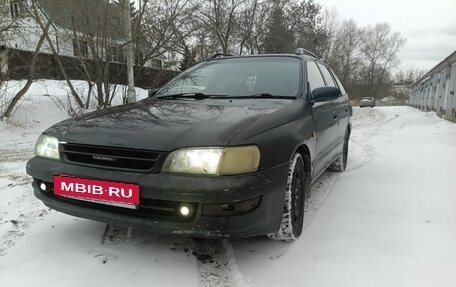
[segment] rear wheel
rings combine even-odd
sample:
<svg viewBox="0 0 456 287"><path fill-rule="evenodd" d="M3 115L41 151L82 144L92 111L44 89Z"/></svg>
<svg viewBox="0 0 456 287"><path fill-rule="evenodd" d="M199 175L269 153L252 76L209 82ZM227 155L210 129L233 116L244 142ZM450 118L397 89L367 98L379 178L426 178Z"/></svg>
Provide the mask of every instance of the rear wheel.
<svg viewBox="0 0 456 287"><path fill-rule="evenodd" d="M342 151L331 165L329 168L330 170L340 172L344 171L346 168L348 158L349 138L350 134L348 129L345 135L343 144Z"/></svg>
<svg viewBox="0 0 456 287"><path fill-rule="evenodd" d="M295 153L291 160L289 170L286 190L285 195L285 203L284 210L280 227L278 231L267 235L271 239L275 240L292 241L299 237L302 232L303 227L304 211L306 195L310 190L309 178L304 167L304 161L302 157L299 153Z"/></svg>

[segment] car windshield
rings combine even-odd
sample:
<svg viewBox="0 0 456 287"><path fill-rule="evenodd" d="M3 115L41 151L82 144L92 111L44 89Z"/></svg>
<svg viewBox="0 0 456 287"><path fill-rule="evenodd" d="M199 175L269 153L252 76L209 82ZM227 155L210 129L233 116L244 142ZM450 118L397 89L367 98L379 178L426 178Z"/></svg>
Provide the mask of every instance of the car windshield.
<svg viewBox="0 0 456 287"><path fill-rule="evenodd" d="M157 97L164 97L174 95L198 93L218 97L246 97L254 95L268 94L273 96L296 97L298 93L300 84L300 63L299 59L292 57L243 57L239 58L226 58L204 62L188 70L158 91Z"/></svg>

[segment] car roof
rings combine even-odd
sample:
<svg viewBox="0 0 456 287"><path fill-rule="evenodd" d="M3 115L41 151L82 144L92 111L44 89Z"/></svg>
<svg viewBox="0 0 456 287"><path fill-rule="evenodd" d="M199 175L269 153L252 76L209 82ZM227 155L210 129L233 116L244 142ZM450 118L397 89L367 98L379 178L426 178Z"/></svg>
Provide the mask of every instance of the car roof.
<svg viewBox="0 0 456 287"><path fill-rule="evenodd" d="M263 54L243 55L234 55L210 58L206 59L205 61L223 60L228 59L239 59L243 58L272 57L290 57L302 59L306 60L313 59L320 60L316 58L309 55L301 55L293 54L289 53L291 54Z"/></svg>

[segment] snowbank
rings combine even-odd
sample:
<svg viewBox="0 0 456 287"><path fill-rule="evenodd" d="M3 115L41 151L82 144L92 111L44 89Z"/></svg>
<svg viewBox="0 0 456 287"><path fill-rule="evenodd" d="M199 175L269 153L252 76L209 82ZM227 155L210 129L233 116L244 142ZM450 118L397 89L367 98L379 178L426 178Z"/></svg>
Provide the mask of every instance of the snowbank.
<svg viewBox="0 0 456 287"><path fill-rule="evenodd" d="M34 142L40 133L52 125L69 117L69 107L76 108L77 106L70 95L70 91L65 81L47 80L39 80L34 82L27 93L18 104L12 116L6 121L0 121L0 147L6 147L13 146L18 143L30 142ZM25 81L8 81L0 91L0 112L6 108L6 103L10 99L25 85ZM126 86L118 85L116 87L112 86L113 91L115 87L113 105L118 105L122 103L122 97L126 91ZM75 89L84 99L88 89L88 84L84 81L71 81ZM136 88L137 97L138 101L147 97L147 91L140 88ZM84 110L81 112L88 112L96 109L96 100L92 95L91 104L88 110ZM91 92L96 94L96 91Z"/></svg>

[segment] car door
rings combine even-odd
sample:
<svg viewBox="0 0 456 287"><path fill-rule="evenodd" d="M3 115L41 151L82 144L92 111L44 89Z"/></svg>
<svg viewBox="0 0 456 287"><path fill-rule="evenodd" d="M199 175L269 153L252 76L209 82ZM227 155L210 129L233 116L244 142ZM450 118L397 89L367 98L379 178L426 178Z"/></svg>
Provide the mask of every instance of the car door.
<svg viewBox="0 0 456 287"><path fill-rule="evenodd" d="M317 63L317 64L321 71L326 84L326 86L335 87L339 88L342 87L341 96L337 99L333 101L334 107L334 112L337 116L337 127L335 131L331 136L331 143L332 149L336 149L335 154L339 151L335 148L342 143L344 138L345 132L348 122L348 98L341 84L339 85L333 74L327 66L321 63Z"/></svg>
<svg viewBox="0 0 456 287"><path fill-rule="evenodd" d="M316 129L316 137L315 158L313 162L314 166L314 177L318 176L326 168L331 156L331 146L334 141L334 133L337 133L337 114L334 109L335 105L334 101L314 103L312 106L312 115ZM317 88L326 86L322 75L315 61L310 60L306 63L307 73L307 78L309 89L309 97L312 102L312 91Z"/></svg>
<svg viewBox="0 0 456 287"><path fill-rule="evenodd" d="M338 131L340 139L343 140L345 136L346 131L350 122L350 117L352 113L352 109L349 100L348 95L345 90L341 82L337 76L334 72L334 71L328 68L329 71L333 77L336 82L337 85L341 92L341 96L339 100L338 101L338 112L339 124Z"/></svg>

